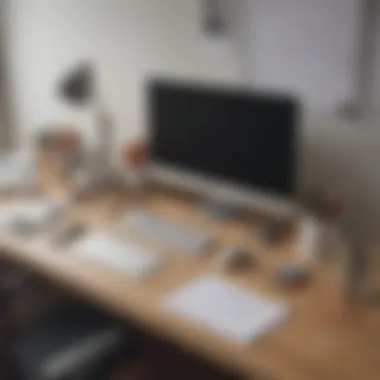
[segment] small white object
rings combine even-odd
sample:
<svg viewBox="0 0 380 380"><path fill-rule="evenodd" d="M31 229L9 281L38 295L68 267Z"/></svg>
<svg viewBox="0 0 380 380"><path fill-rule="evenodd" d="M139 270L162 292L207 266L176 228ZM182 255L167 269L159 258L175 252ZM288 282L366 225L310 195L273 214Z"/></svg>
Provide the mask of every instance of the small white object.
<svg viewBox="0 0 380 380"><path fill-rule="evenodd" d="M178 225L154 214L147 212L139 212L132 215L128 215L125 217L127 228L133 232L153 239L159 240L171 246L193 255L198 255L203 253L211 243L212 239L209 235L189 227Z"/></svg>
<svg viewBox="0 0 380 380"><path fill-rule="evenodd" d="M86 235L72 246L70 250L77 255L88 258L122 272L129 276L138 278L141 277L146 277L152 274L158 270L163 266L164 262L163 258L157 254L146 250L135 245L130 244L110 235L104 234L92 233Z"/></svg>
<svg viewBox="0 0 380 380"><path fill-rule="evenodd" d="M231 339L241 343L249 342L260 337L288 318L290 311L286 305L271 300L265 297L239 287L215 276L202 276L186 284L181 288L168 295L164 300L164 307L174 313L186 317Z"/></svg>
<svg viewBox="0 0 380 380"><path fill-rule="evenodd" d="M15 224L21 224L29 230L30 229L35 230L47 226L55 220L63 210L65 203L64 199L47 197L35 200L18 203L3 209L0 213L0 226L5 229L11 229L17 225Z"/></svg>
<svg viewBox="0 0 380 380"><path fill-rule="evenodd" d="M321 228L320 224L315 218L309 217L304 217L300 222L298 230L296 246L296 255L299 259L307 261L314 261L318 259L319 253L320 244Z"/></svg>

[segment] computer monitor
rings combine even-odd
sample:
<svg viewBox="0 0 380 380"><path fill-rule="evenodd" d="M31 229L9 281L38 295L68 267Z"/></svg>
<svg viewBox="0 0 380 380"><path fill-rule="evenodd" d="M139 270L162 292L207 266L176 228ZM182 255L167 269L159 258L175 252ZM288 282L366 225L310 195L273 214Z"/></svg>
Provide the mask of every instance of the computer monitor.
<svg viewBox="0 0 380 380"><path fill-rule="evenodd" d="M298 112L299 108L297 100L291 96L254 92L249 90L181 82L172 80L157 79L150 82L148 88L148 98L150 146L150 174L157 180L176 186L183 187L229 204L264 208L277 213L289 212L294 209L297 192L296 187L296 152Z"/></svg>

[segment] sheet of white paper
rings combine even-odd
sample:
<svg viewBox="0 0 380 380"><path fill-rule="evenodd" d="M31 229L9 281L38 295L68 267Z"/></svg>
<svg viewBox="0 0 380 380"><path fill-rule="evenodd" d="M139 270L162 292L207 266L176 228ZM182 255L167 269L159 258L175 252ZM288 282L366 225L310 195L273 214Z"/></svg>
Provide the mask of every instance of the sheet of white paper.
<svg viewBox="0 0 380 380"><path fill-rule="evenodd" d="M14 153L6 154L0 154L0 188L2 189L23 188L32 185L34 181L34 167L32 159L26 155L18 152Z"/></svg>
<svg viewBox="0 0 380 380"><path fill-rule="evenodd" d="M17 221L27 223L32 226L41 226L51 221L63 209L65 202L62 198L40 197L38 199L16 203L0 208L0 228L8 229Z"/></svg>
<svg viewBox="0 0 380 380"><path fill-rule="evenodd" d="M170 294L164 300L164 306L172 312L191 319L231 339L241 342L248 342L258 338L284 320L290 315L290 309L284 304L270 300L265 297L243 289L215 276L199 277Z"/></svg>

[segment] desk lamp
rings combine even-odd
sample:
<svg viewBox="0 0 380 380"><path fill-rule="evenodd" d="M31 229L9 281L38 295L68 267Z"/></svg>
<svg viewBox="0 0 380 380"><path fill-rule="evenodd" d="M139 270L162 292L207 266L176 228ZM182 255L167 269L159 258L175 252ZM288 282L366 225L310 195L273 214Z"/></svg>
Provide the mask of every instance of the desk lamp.
<svg viewBox="0 0 380 380"><path fill-rule="evenodd" d="M68 105L87 109L94 117L95 123L96 137L98 141L96 148L86 152L82 152L82 156L77 164L77 170L75 174L75 191L77 196L84 196L110 185L115 176L115 171L111 164L111 154L113 134L113 127L109 115L106 111L100 97L98 87L96 83L95 73L91 65L87 63L81 63L65 75L59 84L58 89L59 97L65 101Z"/></svg>

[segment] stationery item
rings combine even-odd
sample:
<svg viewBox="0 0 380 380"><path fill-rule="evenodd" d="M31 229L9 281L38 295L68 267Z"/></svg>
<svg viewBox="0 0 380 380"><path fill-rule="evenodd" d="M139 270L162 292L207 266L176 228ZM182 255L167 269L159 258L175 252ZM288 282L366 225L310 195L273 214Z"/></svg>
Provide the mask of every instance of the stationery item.
<svg viewBox="0 0 380 380"><path fill-rule="evenodd" d="M259 338L290 316L290 309L285 304L273 301L252 291L246 290L215 276L202 276L193 280L167 296L163 302L166 309L174 313L189 319L211 329L227 338L242 343L246 343Z"/></svg>

